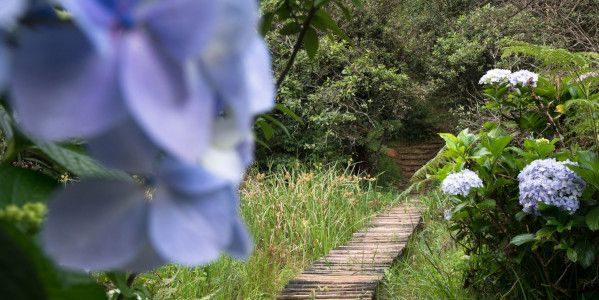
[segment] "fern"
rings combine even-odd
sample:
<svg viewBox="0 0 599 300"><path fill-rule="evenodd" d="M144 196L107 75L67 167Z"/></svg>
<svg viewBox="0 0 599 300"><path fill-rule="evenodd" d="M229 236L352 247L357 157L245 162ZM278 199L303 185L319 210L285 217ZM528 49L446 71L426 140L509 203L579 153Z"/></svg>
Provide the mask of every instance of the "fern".
<svg viewBox="0 0 599 300"><path fill-rule="evenodd" d="M599 67L599 53L589 52L571 52L565 49L551 47L531 44L524 42L506 40L502 42L503 45L501 59L507 59L513 57L525 57L533 59L538 67L548 72L552 72L559 73L563 72L579 74L594 70Z"/></svg>

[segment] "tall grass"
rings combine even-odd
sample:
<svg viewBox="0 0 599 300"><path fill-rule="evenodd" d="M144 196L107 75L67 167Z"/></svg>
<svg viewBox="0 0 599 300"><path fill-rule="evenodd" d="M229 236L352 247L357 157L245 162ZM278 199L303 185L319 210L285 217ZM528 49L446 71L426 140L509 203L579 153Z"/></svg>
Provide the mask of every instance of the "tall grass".
<svg viewBox="0 0 599 300"><path fill-rule="evenodd" d="M467 265L468 258L458 246L453 242L447 224L443 218L443 210L446 205L447 197L437 193L433 193L419 197L426 209L423 215L423 229L412 236L401 258L387 272L378 292L378 299L471 299L472 295L463 287L464 279L464 271Z"/></svg>
<svg viewBox="0 0 599 300"><path fill-rule="evenodd" d="M187 268L172 265L164 267L138 279L146 282L156 299L255 299L274 298L287 282L312 261L325 254L331 249L347 241L353 232L361 228L367 220L382 208L390 204L395 199L394 194L378 191L372 178L352 175L350 168L340 168L336 166L312 167L297 165L292 168L278 170L265 173L251 172L240 190L241 196L241 213L253 235L256 247L252 256L245 263L224 256L218 261L205 267Z"/></svg>

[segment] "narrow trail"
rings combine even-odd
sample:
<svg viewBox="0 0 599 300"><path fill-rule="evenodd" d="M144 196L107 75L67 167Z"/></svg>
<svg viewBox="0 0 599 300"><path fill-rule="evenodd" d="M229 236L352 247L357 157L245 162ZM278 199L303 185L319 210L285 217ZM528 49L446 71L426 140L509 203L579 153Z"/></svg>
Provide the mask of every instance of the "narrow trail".
<svg viewBox="0 0 599 300"><path fill-rule="evenodd" d="M401 254L411 235L421 222L421 211L410 200L396 206L372 219L368 226L362 230L355 233L347 243L332 250L325 256L315 261L300 274L288 283L277 299L373 299L376 295L377 284L383 279L385 272ZM436 141L407 144L395 147L386 154L394 159L402 171L402 180L398 183L404 187L412 175L423 165L436 154L442 145Z"/></svg>

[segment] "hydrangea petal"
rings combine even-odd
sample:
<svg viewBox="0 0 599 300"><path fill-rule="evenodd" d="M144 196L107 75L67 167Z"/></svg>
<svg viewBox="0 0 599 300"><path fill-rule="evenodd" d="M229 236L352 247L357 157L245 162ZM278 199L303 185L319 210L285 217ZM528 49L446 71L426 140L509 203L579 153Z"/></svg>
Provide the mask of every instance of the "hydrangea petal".
<svg viewBox="0 0 599 300"><path fill-rule="evenodd" d="M216 20L214 37L206 47L202 55L207 61L216 60L220 60L219 57L225 57L238 54L247 50L247 48L256 32L258 23L258 12L257 1L253 0L221 0L216 2Z"/></svg>
<svg viewBox="0 0 599 300"><path fill-rule="evenodd" d="M10 57L10 51L3 43L3 37L1 32L0 35L0 94L2 94L5 88L8 81L11 67L10 66L11 62Z"/></svg>
<svg viewBox="0 0 599 300"><path fill-rule="evenodd" d="M111 36L110 29L115 27L118 19L118 16L115 11L110 9L110 5L103 3L107 1L91 0L57 0L74 18L81 28L86 34L97 50L101 53L108 54L112 51L111 42L112 37Z"/></svg>
<svg viewBox="0 0 599 300"><path fill-rule="evenodd" d="M59 264L72 269L83 269L92 271L109 270L120 267L133 260L136 254L141 248L146 237L146 224L145 220L147 211L145 207L143 190L132 183L94 179L67 186L64 191L59 192L49 204L49 212L42 233L43 246L47 253L56 260Z"/></svg>
<svg viewBox="0 0 599 300"><path fill-rule="evenodd" d="M149 271L169 263L163 259L156 251L149 240L148 238L143 244L144 244L138 252L133 260L120 269L130 272L140 273Z"/></svg>
<svg viewBox="0 0 599 300"><path fill-rule="evenodd" d="M216 175L226 179L231 183L237 184L241 181L246 165L242 153L239 152L238 146L252 134L249 131L244 133L236 127L235 120L227 117L222 117L217 119L214 125L214 132L212 135L212 141L210 145L203 154L200 162L203 168Z"/></svg>
<svg viewBox="0 0 599 300"><path fill-rule="evenodd" d="M196 195L222 189L231 184L224 179L213 174L198 165L187 164L172 158L165 158L160 164L159 168L160 172L158 175L162 181L164 181L171 191L179 194L188 195Z"/></svg>
<svg viewBox="0 0 599 300"><path fill-rule="evenodd" d="M263 113L269 111L273 108L274 104L275 89L272 72L270 54L266 45L260 37L256 36L251 46L246 53L243 63L244 65L248 98L250 102L250 111L254 114Z"/></svg>
<svg viewBox="0 0 599 300"><path fill-rule="evenodd" d="M55 140L94 135L111 126L126 115L119 92L115 74L116 65L114 61L104 59L96 55L84 35L74 27L63 26L47 28L23 29L19 49L15 52L14 67L11 86L12 98L19 121L26 131L35 136L46 139Z"/></svg>
<svg viewBox="0 0 599 300"><path fill-rule="evenodd" d="M12 27L16 23L17 19L25 10L27 6L27 0L2 0L2 9L0 9L0 29L5 28Z"/></svg>
<svg viewBox="0 0 599 300"><path fill-rule="evenodd" d="M184 61L198 56L202 47L204 47L212 36L215 22L215 10L218 1L208 0L171 0L155 2L140 13L139 19L143 19L145 24L165 48L173 58L179 61Z"/></svg>
<svg viewBox="0 0 599 300"><path fill-rule="evenodd" d="M208 143L211 124L213 117L213 101L209 89L205 86L200 74L192 69L176 64L163 55L152 43L150 38L141 32L131 32L127 39L123 77L121 83L131 112L136 120L152 140L168 152L185 161L191 163L196 162ZM194 84L193 90L187 86L191 80Z"/></svg>
<svg viewBox="0 0 599 300"><path fill-rule="evenodd" d="M195 265L207 263L218 258L220 251L225 249L231 240L234 221L236 217L234 205L235 193L232 188L225 188L209 193L205 193L192 196L173 193L165 189L159 188L153 201L150 212L150 237L154 246L160 255L168 260L185 265Z"/></svg>
<svg viewBox="0 0 599 300"><path fill-rule="evenodd" d="M136 174L148 174L155 170L160 151L131 118L127 118L102 134L89 139L87 144L90 155L109 167L124 170Z"/></svg>
<svg viewBox="0 0 599 300"><path fill-rule="evenodd" d="M241 259L247 259L251 253L253 249L253 244L250 236L246 228L241 219L237 218L234 223L233 228L233 232L231 240L226 250L227 253L236 258Z"/></svg>

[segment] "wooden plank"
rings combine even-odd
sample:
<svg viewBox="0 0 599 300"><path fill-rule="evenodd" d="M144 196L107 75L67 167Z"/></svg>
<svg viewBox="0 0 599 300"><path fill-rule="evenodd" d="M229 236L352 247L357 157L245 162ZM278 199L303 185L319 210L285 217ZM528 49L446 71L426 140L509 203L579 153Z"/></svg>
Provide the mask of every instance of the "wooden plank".
<svg viewBox="0 0 599 300"><path fill-rule="evenodd" d="M353 234L351 240L347 243L332 250L325 256L315 261L302 273L288 283L277 299L373 299L378 283L383 277L385 271L402 252L411 234L420 223L421 217L420 209L410 207L404 204L382 213L378 217L374 218L366 228Z"/></svg>

